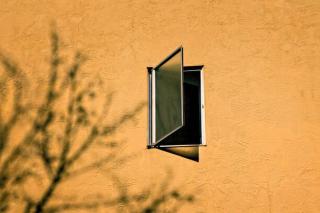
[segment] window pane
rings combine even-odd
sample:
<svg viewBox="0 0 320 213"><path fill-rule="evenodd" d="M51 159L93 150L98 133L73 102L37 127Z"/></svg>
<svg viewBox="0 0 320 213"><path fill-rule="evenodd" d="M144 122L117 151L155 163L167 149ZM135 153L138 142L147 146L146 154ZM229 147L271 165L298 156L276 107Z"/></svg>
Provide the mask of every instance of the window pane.
<svg viewBox="0 0 320 213"><path fill-rule="evenodd" d="M172 134L161 141L158 145L163 147L164 146L193 146L202 144L201 135L201 91L200 86L201 82L200 75L201 75L200 71L193 71L189 72L184 72L184 85L183 83L184 89L183 91L184 95L184 125L180 129L176 131Z"/></svg>
<svg viewBox="0 0 320 213"><path fill-rule="evenodd" d="M158 142L183 125L183 109L182 80L182 71L183 67L182 56L182 48L181 48L173 54L169 59L155 69L155 103L156 107L155 118L156 142Z"/></svg>

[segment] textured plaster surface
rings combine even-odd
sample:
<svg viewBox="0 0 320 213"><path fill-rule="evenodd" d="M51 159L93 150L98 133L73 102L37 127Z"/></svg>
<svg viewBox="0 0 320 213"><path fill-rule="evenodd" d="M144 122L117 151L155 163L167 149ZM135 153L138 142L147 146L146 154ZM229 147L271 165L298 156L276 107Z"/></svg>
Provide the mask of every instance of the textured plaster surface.
<svg viewBox="0 0 320 213"><path fill-rule="evenodd" d="M127 141L128 145L122 152L138 153L139 157L121 169L133 189L140 189L150 183L162 180L166 168L171 168L174 174L171 185L179 185L195 193L198 197L196 204L186 206L180 212L320 212L320 1L314 0L233 1L229 0L157 1L153 0L85 1L40 1L0 0L0 48L15 58L37 82L45 78L42 69L47 69L50 23L55 21L65 43L65 51L80 49L90 57L84 69L89 77L99 74L106 83L106 87L116 91L115 101L112 110L115 117L141 101L147 101L147 83L146 66L153 66L182 43L185 50L185 65L202 64L206 66L205 80L207 147L200 149L200 163L193 162L158 150L146 150L147 126L147 111L140 115L138 119L121 130L117 137ZM75 181L74 185L60 189L61 193L73 191L79 194L89 194L102 189L106 191L113 189L103 177L95 173Z"/></svg>

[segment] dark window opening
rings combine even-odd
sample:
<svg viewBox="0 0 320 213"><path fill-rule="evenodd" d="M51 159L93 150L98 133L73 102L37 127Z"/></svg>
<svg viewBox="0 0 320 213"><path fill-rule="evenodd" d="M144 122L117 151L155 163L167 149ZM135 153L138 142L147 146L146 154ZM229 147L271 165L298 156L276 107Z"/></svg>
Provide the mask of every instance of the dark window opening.
<svg viewBox="0 0 320 213"><path fill-rule="evenodd" d="M183 90L184 92L184 120L184 126L175 132L164 139L158 144L159 146L166 145L172 146L173 145L198 145L202 143L201 140L201 96L200 79L201 81L200 71L192 71L184 70L183 74L184 74Z"/></svg>

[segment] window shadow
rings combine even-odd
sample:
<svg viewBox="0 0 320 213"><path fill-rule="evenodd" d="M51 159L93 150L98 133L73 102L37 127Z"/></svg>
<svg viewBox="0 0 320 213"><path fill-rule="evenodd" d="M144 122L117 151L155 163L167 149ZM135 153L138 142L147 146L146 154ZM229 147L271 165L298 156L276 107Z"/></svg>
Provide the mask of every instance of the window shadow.
<svg viewBox="0 0 320 213"><path fill-rule="evenodd" d="M187 147L157 147L157 149L173 154L193 161L199 162L199 146L189 146Z"/></svg>

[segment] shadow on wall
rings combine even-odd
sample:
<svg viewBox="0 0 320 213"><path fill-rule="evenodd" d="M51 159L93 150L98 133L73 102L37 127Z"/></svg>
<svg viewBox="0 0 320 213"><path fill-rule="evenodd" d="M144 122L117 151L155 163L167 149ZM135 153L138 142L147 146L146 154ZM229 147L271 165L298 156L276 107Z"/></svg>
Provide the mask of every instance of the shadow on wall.
<svg viewBox="0 0 320 213"><path fill-rule="evenodd" d="M117 174L117 168L132 159L135 155L125 156L121 153L121 147L124 143L113 139L114 133L128 122L136 117L147 106L143 101L111 123L107 123L105 119L109 114L109 110L115 93L110 92L103 97L98 97L102 90L103 83L101 79L95 79L91 82L85 82L81 76L81 68L87 59L79 52L75 53L71 64L67 65L60 53L60 43L58 33L54 29L51 34L51 45L50 68L48 72L48 80L37 104L26 98L29 83L35 84L15 62L8 56L0 53L0 62L2 66L0 73L0 212L14 212L23 209L24 212L58 212L81 209L91 211L98 208L103 208L127 212L176 212L183 204L194 202L194 196L181 190L180 187L173 187L169 185L170 177L159 183L155 183L136 193L131 193L122 177ZM73 195L68 198L59 195L58 189L72 182L75 177L95 171L102 171L118 190L98 195L89 199ZM97 158L94 150L103 150L104 155ZM15 137L18 129L20 137ZM169 152L176 152L171 149L165 149ZM105 104L100 104L103 99ZM31 184L41 182L41 184Z"/></svg>
<svg viewBox="0 0 320 213"><path fill-rule="evenodd" d="M158 149L184 158L198 162L199 162L199 147L160 147L156 149Z"/></svg>

